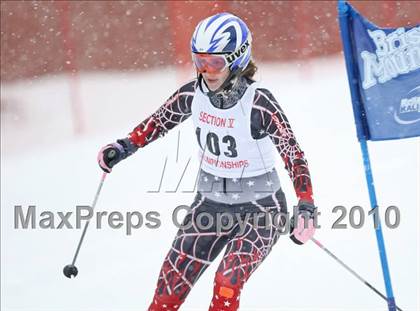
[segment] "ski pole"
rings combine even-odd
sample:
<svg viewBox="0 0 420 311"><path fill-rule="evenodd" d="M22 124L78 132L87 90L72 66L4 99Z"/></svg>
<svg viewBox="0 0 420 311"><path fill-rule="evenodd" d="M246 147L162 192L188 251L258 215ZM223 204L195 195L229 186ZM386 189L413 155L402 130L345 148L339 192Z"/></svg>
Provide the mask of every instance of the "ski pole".
<svg viewBox="0 0 420 311"><path fill-rule="evenodd" d="M386 296L383 294L368 282L364 279L357 273L336 256L321 243L316 239L315 238L311 238L312 241L340 264L347 270L372 290L386 301L388 301ZM402 311L398 306L396 306L397 310Z"/></svg>
<svg viewBox="0 0 420 311"><path fill-rule="evenodd" d="M78 269L75 265L75 263L81 247L81 245L85 236L90 220L88 220L85 225L80 239L74 256L73 259L72 263L65 266L63 270L64 275L69 278L72 276L76 277L78 273ZM100 193L107 174L105 171L102 176L97 190L94 199L92 206L92 210L94 210L96 204Z"/></svg>

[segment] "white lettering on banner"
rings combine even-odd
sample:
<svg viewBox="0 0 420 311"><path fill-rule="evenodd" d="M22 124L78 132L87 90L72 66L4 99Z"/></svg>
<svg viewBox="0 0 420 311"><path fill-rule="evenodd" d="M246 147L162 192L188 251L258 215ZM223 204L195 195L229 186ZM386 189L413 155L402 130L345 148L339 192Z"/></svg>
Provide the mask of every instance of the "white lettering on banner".
<svg viewBox="0 0 420 311"><path fill-rule="evenodd" d="M382 84L402 74L408 73L420 68L420 25L406 32L402 27L387 35L383 30L367 30L369 35L372 39L376 47L375 54L363 50L360 55L363 60L363 66L364 78L362 84L363 89L367 89L377 84L378 82Z"/></svg>
<svg viewBox="0 0 420 311"><path fill-rule="evenodd" d="M400 107L400 113L419 112L420 112L420 97L416 96L418 97L413 97L408 99L406 98L401 100Z"/></svg>
<svg viewBox="0 0 420 311"><path fill-rule="evenodd" d="M404 125L408 125L420 122L420 86L419 86L409 91L405 98L401 99L399 109L394 110L394 120L399 124Z"/></svg>

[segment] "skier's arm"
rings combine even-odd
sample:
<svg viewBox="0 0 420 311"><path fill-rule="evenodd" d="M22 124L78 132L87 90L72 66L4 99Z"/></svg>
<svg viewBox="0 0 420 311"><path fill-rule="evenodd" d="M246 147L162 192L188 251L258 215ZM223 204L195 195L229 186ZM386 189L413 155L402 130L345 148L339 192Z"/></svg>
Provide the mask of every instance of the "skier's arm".
<svg viewBox="0 0 420 311"><path fill-rule="evenodd" d="M170 130L188 118L191 114L191 106L196 86L196 79L186 84L176 91L157 111L147 118L137 126L124 139L120 139L113 143L107 145L101 149L98 155L98 162L101 168L106 172L111 172L113 166L122 160L136 152L140 148L144 147L156 139L165 135Z"/></svg>
<svg viewBox="0 0 420 311"><path fill-rule="evenodd" d="M307 161L297 141L286 116L272 94L267 89L257 89L254 100L252 116L252 134L255 139L259 139L268 135L271 139L276 147L283 161L294 186L294 189L299 200L304 200L313 203L311 180Z"/></svg>
<svg viewBox="0 0 420 311"><path fill-rule="evenodd" d="M145 146L156 139L165 135L170 130L188 118L191 114L191 106L196 86L196 79L183 86L174 93L157 111L147 118L137 126L127 135L131 142L140 148Z"/></svg>
<svg viewBox="0 0 420 311"><path fill-rule="evenodd" d="M296 244L303 244L313 236L315 231L314 220L316 210L314 205L311 180L307 162L303 152L298 144L287 118L272 94L267 89L257 89L254 100L253 108L251 116L251 128L252 134L255 139L259 139L268 135L272 140L285 164L285 166L293 183L296 194L299 201L298 204L297 214L291 218L290 237Z"/></svg>

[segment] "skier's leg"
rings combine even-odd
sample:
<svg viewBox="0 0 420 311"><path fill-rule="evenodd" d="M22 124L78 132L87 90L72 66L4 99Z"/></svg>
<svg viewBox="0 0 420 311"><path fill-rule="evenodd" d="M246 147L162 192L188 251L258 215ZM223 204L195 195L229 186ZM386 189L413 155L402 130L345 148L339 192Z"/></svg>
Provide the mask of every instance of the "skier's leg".
<svg viewBox="0 0 420 311"><path fill-rule="evenodd" d="M185 300L194 284L209 265L225 246L228 240L228 236L231 231L217 235L215 229L201 230L196 222L196 217L202 212L213 214L214 209L199 193L191 207L191 212L184 218L183 225L190 223L193 225L188 228L179 230L173 242L172 246L163 263L159 276L157 286L153 300L148 311L167 311L178 310L180 306Z"/></svg>
<svg viewBox="0 0 420 311"><path fill-rule="evenodd" d="M238 310L240 301L240 294L245 283L251 275L268 255L280 236L280 228L274 224L284 224L285 218L278 218L278 222L272 222L274 215L281 213L285 214L287 210L283 192L280 190L268 200L264 200L264 206L257 202L253 202L257 207L265 209L268 207L269 218L272 220L268 222L266 217L262 217L257 220L258 225L254 227L253 217L246 222L245 230L239 232L228 242L225 254L219 266L215 276L213 297L210 306L209 311L234 311ZM267 205L271 198L272 206Z"/></svg>

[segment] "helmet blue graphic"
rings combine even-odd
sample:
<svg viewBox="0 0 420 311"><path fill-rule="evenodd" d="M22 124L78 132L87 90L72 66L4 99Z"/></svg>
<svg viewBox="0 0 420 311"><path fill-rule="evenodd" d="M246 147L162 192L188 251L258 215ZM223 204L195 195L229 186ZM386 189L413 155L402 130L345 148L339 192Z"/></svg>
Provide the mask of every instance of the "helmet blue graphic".
<svg viewBox="0 0 420 311"><path fill-rule="evenodd" d="M243 71L251 60L251 43L252 39L250 31L245 23L238 17L229 13L219 13L202 20L197 26L192 37L191 44L192 53L223 54L228 62L231 71Z"/></svg>

